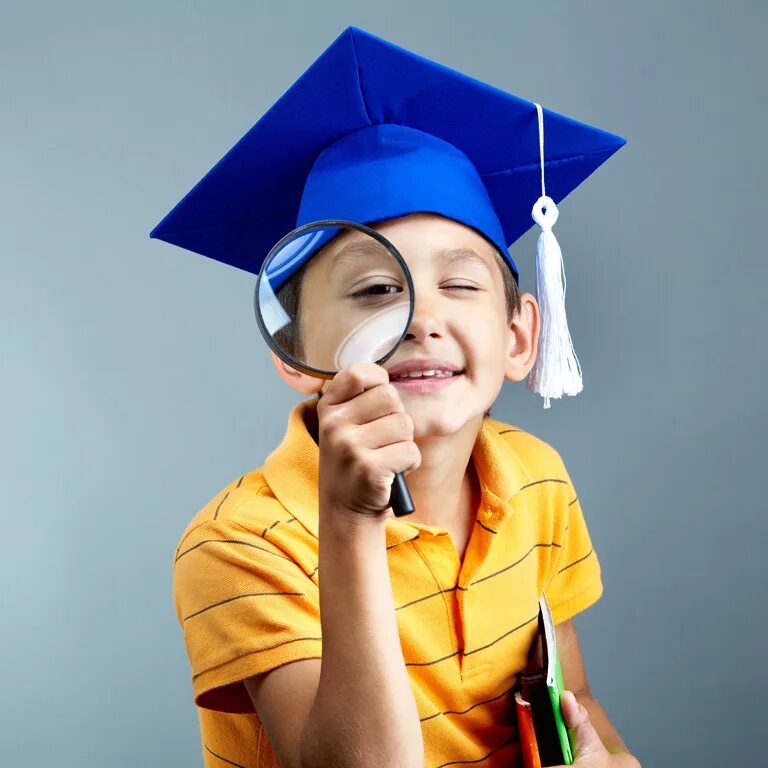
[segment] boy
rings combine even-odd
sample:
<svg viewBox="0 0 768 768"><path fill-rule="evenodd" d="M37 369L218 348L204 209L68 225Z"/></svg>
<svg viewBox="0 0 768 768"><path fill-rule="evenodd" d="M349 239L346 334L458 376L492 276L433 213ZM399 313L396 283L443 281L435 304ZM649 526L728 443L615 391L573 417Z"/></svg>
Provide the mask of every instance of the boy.
<svg viewBox="0 0 768 768"><path fill-rule="evenodd" d="M552 608L566 689L561 701L578 765L639 766L590 694L571 618L602 595L601 572L573 486L557 450L523 430L488 417L504 379L521 382L535 364L541 323L536 298L518 292L516 267L503 246L515 229L509 221L500 224L475 169L444 140L435 140L414 120L370 120L383 93L375 82L376 64L365 59L373 50L402 88L426 61L350 26L301 79L291 95L326 82L325 105L339 83L323 66L344 71L337 57L352 52L368 123L308 152L298 211L290 214L291 225L335 216L370 224L396 245L412 272L416 300L413 318L403 343L383 367L369 362L348 367L330 381L302 375L272 356L280 377L307 398L291 411L284 440L262 465L230 483L195 516L182 536L174 562L174 601L189 655L206 765L277 766L378 766L519 765L520 758L512 690L535 634L539 597L544 591ZM223 214L222 189L232 186L249 162L264 176L271 161L285 168L288 158L259 156L249 144L282 134L280 114L292 104L288 96L276 104L249 139L220 166L152 234L224 261L218 243L228 242L227 262L254 271L237 237L249 223L231 213L217 224L200 220ZM416 512L396 520L387 505L393 476L405 471ZM450 104L449 84L442 83L441 99ZM247 189L248 209L254 211L255 192ZM248 248L258 245L258 234L248 232Z"/></svg>

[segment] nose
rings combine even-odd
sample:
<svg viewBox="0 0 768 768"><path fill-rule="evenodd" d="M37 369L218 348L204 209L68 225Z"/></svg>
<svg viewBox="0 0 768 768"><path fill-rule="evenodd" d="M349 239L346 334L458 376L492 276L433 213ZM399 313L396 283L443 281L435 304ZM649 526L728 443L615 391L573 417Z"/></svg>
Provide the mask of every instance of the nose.
<svg viewBox="0 0 768 768"><path fill-rule="evenodd" d="M404 339L420 343L429 338L441 338L443 334L442 323L440 319L437 303L428 298L423 291L416 293L413 316Z"/></svg>

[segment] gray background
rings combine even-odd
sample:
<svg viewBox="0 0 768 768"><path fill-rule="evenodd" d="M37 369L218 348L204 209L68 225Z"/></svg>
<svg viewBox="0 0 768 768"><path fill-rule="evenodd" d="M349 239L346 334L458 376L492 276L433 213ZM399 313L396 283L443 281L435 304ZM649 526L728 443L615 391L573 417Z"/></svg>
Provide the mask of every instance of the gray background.
<svg viewBox="0 0 768 768"><path fill-rule="evenodd" d="M149 230L350 23L506 90L627 137L629 142L562 204L557 230L566 265L569 322L586 383L582 395L553 402L550 411L523 385L507 384L493 414L535 433L558 447L574 480L604 573L605 596L576 620L592 690L644 766L754 765L764 757L766 579L761 557L768 533L764 496L766 217L766 5L756 2L395 2L381 3L109 2L0 3L0 282L2 402L0 510L2 514L0 753L8 766L200 766L201 754L187 659L171 596L172 555L185 524L225 483L259 464L282 436L288 410L298 399L272 371L251 311L254 277L147 237ZM512 247L525 290L533 290L534 230Z"/></svg>

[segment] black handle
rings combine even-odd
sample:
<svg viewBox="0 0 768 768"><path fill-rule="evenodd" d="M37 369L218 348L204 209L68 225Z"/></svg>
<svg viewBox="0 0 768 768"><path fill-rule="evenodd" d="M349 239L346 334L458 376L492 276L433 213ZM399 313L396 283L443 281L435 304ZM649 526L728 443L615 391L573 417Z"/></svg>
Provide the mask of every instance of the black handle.
<svg viewBox="0 0 768 768"><path fill-rule="evenodd" d="M413 513L415 508L403 473L397 473L394 479L391 487L390 504L393 510L395 516L400 517Z"/></svg>

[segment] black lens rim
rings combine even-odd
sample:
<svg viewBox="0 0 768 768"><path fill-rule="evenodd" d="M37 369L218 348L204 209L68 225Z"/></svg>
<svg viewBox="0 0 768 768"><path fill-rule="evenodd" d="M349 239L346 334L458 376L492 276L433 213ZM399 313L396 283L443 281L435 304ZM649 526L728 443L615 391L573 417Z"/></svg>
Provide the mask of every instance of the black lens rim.
<svg viewBox="0 0 768 768"><path fill-rule="evenodd" d="M279 346L268 331L260 309L259 296L261 283L264 278L266 266L277 251L281 250L285 243L310 229L315 229L321 226L348 227L362 232L372 237L385 247L396 260L403 271L409 292L409 313L407 322L401 335L390 351L383 357L377 360L376 364L380 365L388 360L397 350L407 334L411 324L415 305L414 285L411 274L402 256L394 245L380 233L369 226L348 220L336 219L322 219L305 224L289 232L272 247L262 263L255 286L254 295L254 311L259 329L269 348L282 360L301 373L324 379L333 379L339 372L314 368L296 359Z"/></svg>

